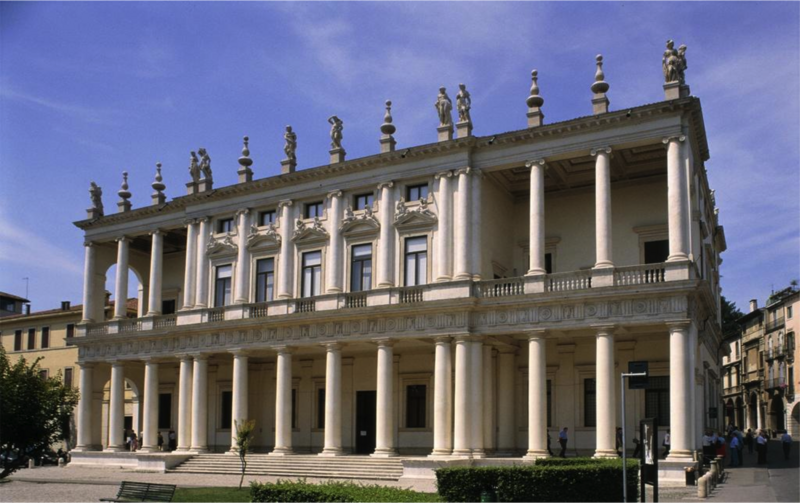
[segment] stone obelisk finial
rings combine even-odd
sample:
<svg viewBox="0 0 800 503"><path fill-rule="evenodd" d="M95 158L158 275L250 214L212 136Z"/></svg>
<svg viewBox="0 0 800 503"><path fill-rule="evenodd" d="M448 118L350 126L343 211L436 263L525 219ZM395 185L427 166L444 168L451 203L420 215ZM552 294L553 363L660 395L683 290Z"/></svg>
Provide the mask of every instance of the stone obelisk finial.
<svg viewBox="0 0 800 503"><path fill-rule="evenodd" d="M238 182L241 183L252 181L253 175L253 170L249 167L253 164L253 160L250 158L249 143L249 136L243 136L243 144L242 155L238 160L240 167L237 172L238 176Z"/></svg>
<svg viewBox="0 0 800 503"><path fill-rule="evenodd" d="M391 113L392 102L388 99L385 103L386 111L384 117L384 121L380 128L382 134L380 139L381 153L391 152L395 150L396 142L393 135L396 130Z"/></svg>
<svg viewBox="0 0 800 503"><path fill-rule="evenodd" d="M528 128L540 126L543 124L544 115L541 110L544 100L539 94L538 77L538 70L534 69L531 73L532 85L531 83L530 93L526 101L528 108L527 116L528 118Z"/></svg>
<svg viewBox="0 0 800 503"><path fill-rule="evenodd" d="M152 194L152 205L161 205L165 204L166 200L166 196L163 192L166 188L163 182L163 178L161 172L162 165L159 161L156 165L156 173L154 181L150 186L155 190Z"/></svg>
<svg viewBox="0 0 800 503"><path fill-rule="evenodd" d="M117 192L120 198L118 202L118 208L119 212L127 212L131 210L131 203L129 200L131 196L131 192L129 191L128 180L128 172L124 170L123 175L123 181L120 190Z"/></svg>
<svg viewBox="0 0 800 503"><path fill-rule="evenodd" d="M595 115L603 113L607 113L610 102L606 94L609 88L609 84L605 80L604 72L602 68L603 62L603 56L599 53L596 57L596 67L595 82L592 84L591 89L594 94L592 101L593 107L593 112Z"/></svg>

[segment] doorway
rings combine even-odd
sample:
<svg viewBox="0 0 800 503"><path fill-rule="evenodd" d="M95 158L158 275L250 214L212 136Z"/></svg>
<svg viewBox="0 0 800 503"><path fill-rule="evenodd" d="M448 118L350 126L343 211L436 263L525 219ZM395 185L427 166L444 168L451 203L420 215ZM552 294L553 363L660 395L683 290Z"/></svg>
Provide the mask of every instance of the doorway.
<svg viewBox="0 0 800 503"><path fill-rule="evenodd" d="M376 444L376 391L356 391L356 431L355 454L370 454L374 452Z"/></svg>

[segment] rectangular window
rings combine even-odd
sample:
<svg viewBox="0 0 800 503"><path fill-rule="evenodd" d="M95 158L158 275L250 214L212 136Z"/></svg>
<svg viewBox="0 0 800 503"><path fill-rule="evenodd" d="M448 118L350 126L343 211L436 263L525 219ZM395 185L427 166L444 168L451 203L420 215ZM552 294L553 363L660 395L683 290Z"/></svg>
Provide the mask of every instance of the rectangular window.
<svg viewBox="0 0 800 503"><path fill-rule="evenodd" d="M231 233L234 229L234 223L233 218L228 218L224 219L219 219L217 223L217 233Z"/></svg>
<svg viewBox="0 0 800 503"><path fill-rule="evenodd" d="M14 351L22 351L22 348L23 334L22 330L16 330L14 336Z"/></svg>
<svg viewBox="0 0 800 503"><path fill-rule="evenodd" d="M302 297L312 297L320 294L321 284L321 251L309 252L303 254L302 263Z"/></svg>
<svg viewBox="0 0 800 503"><path fill-rule="evenodd" d="M172 395L171 393L159 393L158 412L158 429L171 429L171 417Z"/></svg>
<svg viewBox="0 0 800 503"><path fill-rule="evenodd" d="M274 258L268 258L266 259L261 259L256 262L256 302L268 302L273 300L274 290Z"/></svg>
<svg viewBox="0 0 800 503"><path fill-rule="evenodd" d="M552 274L553 272L552 259L552 253L546 253L545 256L545 269L547 274Z"/></svg>
<svg viewBox="0 0 800 503"><path fill-rule="evenodd" d="M644 260L645 264L660 263L666 262L669 255L669 240L659 240L657 241L649 241L644 243Z"/></svg>
<svg viewBox="0 0 800 503"><path fill-rule="evenodd" d="M67 367L64 371L64 386L67 388L72 388L73 386L73 368L69 367Z"/></svg>
<svg viewBox="0 0 800 503"><path fill-rule="evenodd" d="M355 196L355 210L363 210L367 207L373 205L374 200L374 196L371 192L367 194L363 194Z"/></svg>
<svg viewBox="0 0 800 503"><path fill-rule="evenodd" d="M740 358L740 344L738 340L735 344L735 358L738 359Z"/></svg>
<svg viewBox="0 0 800 503"><path fill-rule="evenodd" d="M264 211L260 213L259 218L259 226L267 226L275 223L276 219L276 210L270 210L268 211Z"/></svg>
<svg viewBox="0 0 800 503"><path fill-rule="evenodd" d="M220 429L232 429L232 391L223 391L221 395L221 414Z"/></svg>
<svg viewBox="0 0 800 503"><path fill-rule="evenodd" d="M169 300L162 300L162 314L165 315L174 314L176 311L176 299L171 299Z"/></svg>
<svg viewBox="0 0 800 503"><path fill-rule="evenodd" d="M372 244L352 246L351 282L351 292L358 292L371 290L372 270Z"/></svg>
<svg viewBox="0 0 800 503"><path fill-rule="evenodd" d="M552 397L551 380L548 379L546 387L547 401L547 428L552 426L551 422L552 414Z"/></svg>
<svg viewBox="0 0 800 503"><path fill-rule="evenodd" d="M75 333L75 325L73 324L68 324L66 327L66 338L70 338L74 337Z"/></svg>
<svg viewBox="0 0 800 503"><path fill-rule="evenodd" d="M406 428L426 428L426 395L427 389L426 385L410 385L406 387Z"/></svg>
<svg viewBox="0 0 800 503"><path fill-rule="evenodd" d="M318 388L317 393L317 429L324 429L325 425L325 388Z"/></svg>
<svg viewBox="0 0 800 503"><path fill-rule="evenodd" d="M407 201L417 201L423 199L427 199L428 193L428 184L420 184L418 185L414 185L408 186L406 191L407 197Z"/></svg>
<svg viewBox="0 0 800 503"><path fill-rule="evenodd" d="M786 315L787 319L791 319L793 316L793 306L787 306L786 311Z"/></svg>
<svg viewBox="0 0 800 503"><path fill-rule="evenodd" d="M584 427L596 427L596 379L592 378L584 379Z"/></svg>
<svg viewBox="0 0 800 503"><path fill-rule="evenodd" d="M220 307L225 306L231 303L232 266L229 264L216 267L215 280L215 298L214 307Z"/></svg>
<svg viewBox="0 0 800 503"><path fill-rule="evenodd" d="M45 369L46 370L40 370L39 373L39 377L42 379L47 379L49 376L49 371Z"/></svg>
<svg viewBox="0 0 800 503"><path fill-rule="evenodd" d="M35 349L35 337L36 333L35 329L31 328L32 329L28 329L28 333L27 350L31 350Z"/></svg>
<svg viewBox="0 0 800 503"><path fill-rule="evenodd" d="M669 427L670 411L669 376L660 376L656 377L650 376L645 391L645 417L650 418L657 418L659 427Z"/></svg>
<svg viewBox="0 0 800 503"><path fill-rule="evenodd" d="M319 202L309 203L305 205L305 209L304 214L305 218L310 219L310 218L321 217L323 216L323 202Z"/></svg>
<svg viewBox="0 0 800 503"><path fill-rule="evenodd" d="M41 348L44 349L49 348L49 338L50 332L49 327L42 327L41 332Z"/></svg>
<svg viewBox="0 0 800 503"><path fill-rule="evenodd" d="M427 239L424 235L420 237L408 238L405 242L405 286L414 286L427 284Z"/></svg>

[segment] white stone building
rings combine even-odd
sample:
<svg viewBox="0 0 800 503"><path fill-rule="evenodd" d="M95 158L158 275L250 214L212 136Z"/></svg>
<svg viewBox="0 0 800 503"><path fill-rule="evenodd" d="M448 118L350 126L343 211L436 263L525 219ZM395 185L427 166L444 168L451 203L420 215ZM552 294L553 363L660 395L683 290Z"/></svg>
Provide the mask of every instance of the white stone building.
<svg viewBox="0 0 800 503"><path fill-rule="evenodd" d="M212 189L210 178L188 183L189 195L165 201L158 184L150 207L131 209L126 185L117 213L104 216L95 207L87 220L76 222L86 238L84 320L74 341L81 357L78 451L119 451L123 446L122 394L126 380L141 394L145 451L154 448L157 431L175 429L181 452L229 451L235 420L256 419L256 450L276 453L358 454L476 458L546 456L548 431L556 454L558 429L569 427L569 454L615 456L615 429L621 422L619 379L630 361L649 361L650 389L627 392L627 437L632 440L642 418L654 416L671 432L672 448L667 467L679 470L692 463L710 408L721 402L708 382L719 375L719 267L726 244L704 167L709 154L700 102L676 81L665 84L666 101L610 112L601 73L594 85L593 115L545 125L535 79L525 129L477 137L467 122L440 125L438 143L394 150L393 128L382 127L381 154L345 161L343 148L331 150L331 164L295 172L293 158L283 161L283 175L253 180L248 151L240 160L240 184ZM137 273L145 300L139 319L100 322L106 270L117 264L116 297L126 296L128 268Z"/></svg>

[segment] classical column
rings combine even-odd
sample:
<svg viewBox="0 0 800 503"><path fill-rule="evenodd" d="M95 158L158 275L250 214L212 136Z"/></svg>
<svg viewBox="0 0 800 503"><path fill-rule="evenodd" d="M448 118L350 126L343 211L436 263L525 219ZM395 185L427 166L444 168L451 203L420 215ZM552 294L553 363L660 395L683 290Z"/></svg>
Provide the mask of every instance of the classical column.
<svg viewBox="0 0 800 503"><path fill-rule="evenodd" d="M150 285L148 301L148 316L153 316L160 315L162 311L162 282L163 260L163 241L164 235L162 231L156 230L151 233L152 242L151 243L151 258L149 284Z"/></svg>
<svg viewBox="0 0 800 503"><path fill-rule="evenodd" d="M94 365L89 363L78 363L80 369L79 396L77 420L77 444L74 451L84 451L93 450L92 437L92 411L93 389L93 371Z"/></svg>
<svg viewBox="0 0 800 503"><path fill-rule="evenodd" d="M454 242L455 256L455 275L454 279L459 280L472 279L471 254L470 250L472 245L471 236L471 211L470 206L472 189L471 188L470 179L472 172L472 168L466 167L460 169L455 172L458 177L458 191L456 195L454 212L455 234Z"/></svg>
<svg viewBox="0 0 800 503"><path fill-rule="evenodd" d="M377 187L380 194L380 204L379 208L380 226L380 230L377 253L378 255L378 268L377 272L378 288L390 287L394 286L393 268L394 254L394 228L393 224L394 210L394 205L392 195L393 181L379 183Z"/></svg>
<svg viewBox="0 0 800 503"><path fill-rule="evenodd" d="M483 383L483 342L480 338L471 342L471 347L470 364L471 368L470 379L470 410L471 450L473 458L481 458L485 457L484 444L484 432L483 421L484 417L483 408L489 405L484 403Z"/></svg>
<svg viewBox="0 0 800 503"><path fill-rule="evenodd" d="M445 171L434 175L439 182L437 195L438 199L438 227L436 248L437 252L436 258L437 272L438 270L436 281L449 281L452 277L452 254L453 250L452 245L452 190L450 180L453 176L451 171Z"/></svg>
<svg viewBox="0 0 800 503"><path fill-rule="evenodd" d="M116 452L124 450L125 446L124 431L124 367L122 362L115 361L111 363L111 372L109 405L108 442L107 451Z"/></svg>
<svg viewBox="0 0 800 503"><path fill-rule="evenodd" d="M525 164L530 170L530 197L529 220L529 268L527 275L545 274L545 215L544 180L545 160L534 160Z"/></svg>
<svg viewBox="0 0 800 503"><path fill-rule="evenodd" d="M455 397L454 430L454 444L453 455L470 457L471 453L471 428L470 424L471 406L470 396L471 372L470 364L471 348L471 341L463 337L456 337Z"/></svg>
<svg viewBox="0 0 800 503"><path fill-rule="evenodd" d="M431 456L448 456L452 453L453 447L452 427L453 423L452 398L452 371L451 348L451 339L447 337L437 337L435 341L435 369L434 392L434 444Z"/></svg>
<svg viewBox="0 0 800 503"><path fill-rule="evenodd" d="M188 451L191 445L192 388L193 372L193 359L187 355L180 356L179 385L179 393L177 447L177 451Z"/></svg>
<svg viewBox="0 0 800 503"><path fill-rule="evenodd" d="M187 235L185 259L184 285L183 292L184 297L183 302L183 310L193 309L195 302L196 268L197 250L197 224L193 219L187 222Z"/></svg>
<svg viewBox="0 0 800 503"><path fill-rule="evenodd" d="M480 169L473 169L471 203L471 223L470 227L471 241L471 261L472 279L476 281L481 281L482 265L482 211L481 207L482 195L482 181L483 175Z"/></svg>
<svg viewBox="0 0 800 503"><path fill-rule="evenodd" d="M324 441L324 447L321 456L337 456L343 454L342 445L341 416L342 418L341 395L341 346L335 343L325 344L327 353L326 362L325 416Z"/></svg>
<svg viewBox="0 0 800 503"><path fill-rule="evenodd" d="M498 358L497 371L498 375L497 396L497 420L498 424L497 439L497 453L504 455L510 455L516 450L515 421L515 372L516 368L514 351L505 349L500 351Z"/></svg>
<svg viewBox="0 0 800 503"><path fill-rule="evenodd" d="M293 225L292 218L292 200L284 200L279 202L278 207L280 214L280 222L281 248L279 260L278 295L278 299L289 299L293 297L293 280L294 248L292 240L291 242Z"/></svg>
<svg viewBox="0 0 800 503"><path fill-rule="evenodd" d="M248 359L247 352L242 350L232 350L233 357L232 394L232 414L233 426L231 429L231 452L237 452L236 439L236 425L240 424L248 419Z"/></svg>
<svg viewBox="0 0 800 503"><path fill-rule="evenodd" d="M691 407L689 403L691 396L691 387L694 374L690 366L690 349L689 322L667 323L670 333L670 414L671 446L667 460L691 461L692 457L691 442Z"/></svg>
<svg viewBox="0 0 800 503"><path fill-rule="evenodd" d="M396 455L394 440L394 413L393 374L393 342L387 339L378 340L377 369L376 431L376 447L373 456L378 457L388 457Z"/></svg>
<svg viewBox="0 0 800 503"><path fill-rule="evenodd" d="M487 344L483 345L483 377L482 381L483 395L482 401L483 423L483 433L482 437L485 451L490 452L495 450L495 426L494 387L493 356L493 347Z"/></svg>
<svg viewBox="0 0 800 503"><path fill-rule="evenodd" d="M207 248L211 229L210 218L204 217L199 219L199 229L197 237L197 253L196 276L196 292L194 305L198 308L204 308L208 306L209 290L209 277L210 271Z"/></svg>
<svg viewBox="0 0 800 503"><path fill-rule="evenodd" d="M544 332L536 332L529 337L528 402L528 450L524 459L534 459L548 456L547 443L547 434L546 371L546 340Z"/></svg>
<svg viewBox="0 0 800 503"><path fill-rule="evenodd" d="M238 241L234 303L239 304L243 304L249 302L249 257L247 247L247 238L249 231L249 209L241 209L236 212L238 223Z"/></svg>
<svg viewBox="0 0 800 503"><path fill-rule="evenodd" d="M276 405L275 447L270 455L285 455L292 454L292 352L291 348L283 346L277 348Z"/></svg>
<svg viewBox="0 0 800 503"><path fill-rule="evenodd" d="M615 359L613 327L598 327L596 333L596 449L594 457L617 457L615 439L616 441L616 420Z"/></svg>
<svg viewBox="0 0 800 503"><path fill-rule="evenodd" d="M339 189L326 194L330 201L330 212L328 216L330 237L327 270L327 293L337 293L343 291L343 275L342 271L343 263L343 240L341 234L340 227L342 219L342 193Z"/></svg>
<svg viewBox="0 0 800 503"><path fill-rule="evenodd" d="M685 140L685 136L680 135L663 139L663 143L667 145L667 168L668 202L669 255L667 262L688 260L688 245L689 223L687 207L688 201L686 174L682 161L682 144Z"/></svg>
<svg viewBox="0 0 800 503"><path fill-rule="evenodd" d="M96 247L94 243L90 242L85 242L84 287L83 295L82 318L81 323L87 323L97 321L93 319L95 302L94 287L94 283L96 272Z"/></svg>
<svg viewBox="0 0 800 503"><path fill-rule="evenodd" d="M142 452L154 452L158 451L159 380L158 372L160 367L157 362L151 359L146 359L145 364L144 387L144 416Z"/></svg>
<svg viewBox="0 0 800 503"><path fill-rule="evenodd" d="M114 320L126 319L127 315L128 281L129 253L130 238L122 237L116 240L118 244L115 295Z"/></svg>
<svg viewBox="0 0 800 503"><path fill-rule="evenodd" d="M207 355L200 354L194 356L192 394L192 427L191 444L190 451L203 452L207 450L207 411L208 399L207 395L208 367Z"/></svg>
<svg viewBox="0 0 800 503"><path fill-rule="evenodd" d="M595 194L596 245L596 261L595 268L613 267L612 249L611 194L610 161L611 147L602 147L591 150L591 156L596 157L595 166L596 175Z"/></svg>

